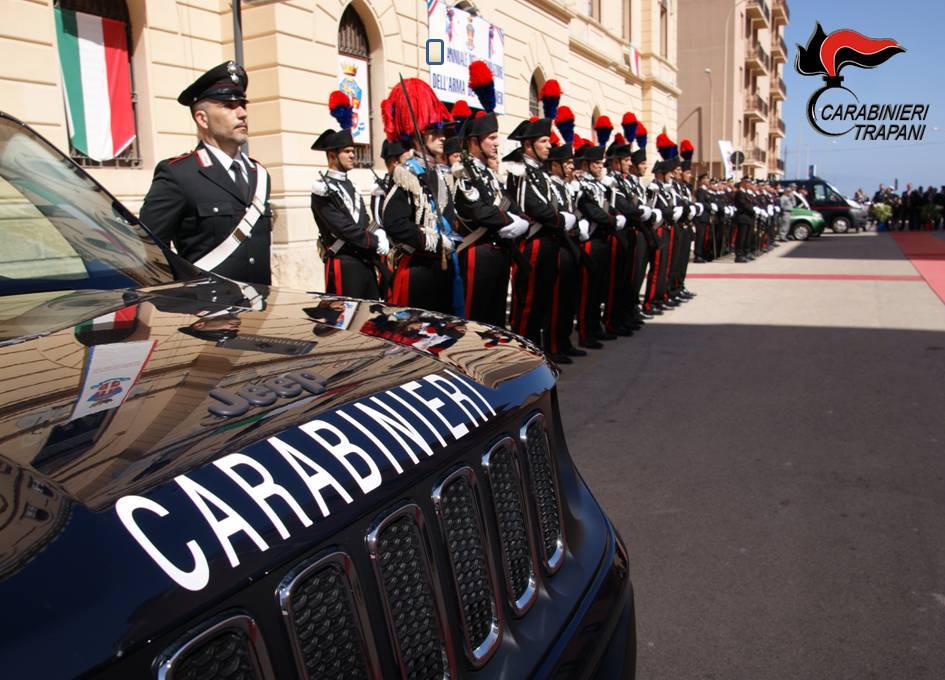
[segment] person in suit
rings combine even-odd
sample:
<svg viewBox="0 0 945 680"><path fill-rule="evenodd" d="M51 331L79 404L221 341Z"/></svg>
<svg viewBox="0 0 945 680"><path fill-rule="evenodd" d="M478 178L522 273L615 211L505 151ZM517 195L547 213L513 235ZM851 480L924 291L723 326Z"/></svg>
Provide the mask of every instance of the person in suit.
<svg viewBox="0 0 945 680"><path fill-rule="evenodd" d="M270 190L268 174L263 166L243 153L241 148L248 138L247 97L248 75L239 64L229 61L210 69L181 92L177 102L190 108L199 140L195 149L175 158L163 160L156 166L152 182L140 212L140 219L159 239L173 245L179 255L203 269L240 281L267 285L271 283L270 254L272 212L269 203Z"/></svg>

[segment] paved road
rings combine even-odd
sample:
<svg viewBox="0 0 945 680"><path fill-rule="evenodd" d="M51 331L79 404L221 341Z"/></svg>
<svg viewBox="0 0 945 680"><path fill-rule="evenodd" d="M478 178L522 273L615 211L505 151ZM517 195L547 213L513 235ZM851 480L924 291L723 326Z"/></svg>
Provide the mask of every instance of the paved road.
<svg viewBox="0 0 945 680"><path fill-rule="evenodd" d="M567 438L580 470L617 525L629 547L637 600L640 679L945 679L945 305L890 236L867 234L823 237L813 242L788 244L748 265L717 263L690 266L690 287L700 295L693 301L564 371L559 388ZM921 241L910 249L925 271L945 266L945 241Z"/></svg>

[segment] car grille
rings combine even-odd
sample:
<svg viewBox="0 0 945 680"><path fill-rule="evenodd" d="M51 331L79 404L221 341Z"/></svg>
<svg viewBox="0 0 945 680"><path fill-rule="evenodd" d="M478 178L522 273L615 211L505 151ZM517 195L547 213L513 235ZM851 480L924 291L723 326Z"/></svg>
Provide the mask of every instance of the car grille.
<svg viewBox="0 0 945 680"><path fill-rule="evenodd" d="M440 604L434 592L434 577L424 534L422 510L417 506L410 504L382 519L368 537L368 544L384 599L390 632L401 670L405 677L420 680L433 680L448 677L447 645Z"/></svg>
<svg viewBox="0 0 945 680"><path fill-rule="evenodd" d="M236 614L208 622L203 628L191 632L169 650L157 663L157 673L159 680L271 680L269 661L264 644L253 620L246 615Z"/></svg>
<svg viewBox="0 0 945 680"><path fill-rule="evenodd" d="M507 436L492 445L479 461L480 471L468 464L450 473L433 488L431 494L444 553L433 553L423 510L415 503L406 503L378 517L365 538L384 612L384 624L402 677L423 680L440 680L458 675L451 647L451 630L460 632L468 661L475 669L485 664L502 640L504 606L500 605L494 564L501 569L508 606L515 617L525 616L538 597L537 552L550 579L563 562L565 544L556 470L543 418L539 413L526 420L519 432L519 442ZM355 562L364 558L352 551L326 551L293 567L279 585L277 596L300 676L306 680L378 677L382 668L371 630L381 630L383 623L369 620ZM159 680L271 680L274 675L260 634L250 616L240 613L192 632L159 659ZM447 627L442 587L449 584L461 617L460 625ZM440 574L452 577L441 583Z"/></svg>
<svg viewBox="0 0 945 680"><path fill-rule="evenodd" d="M307 680L359 679L368 677L368 651L360 616L355 605L354 598L356 578L349 558L342 553L335 552L297 568L285 578L278 594L300 675Z"/></svg>
<svg viewBox="0 0 945 680"><path fill-rule="evenodd" d="M486 550L486 541L480 511L474 495L475 474L471 468L464 467L448 476L434 491L433 497L448 552L454 587L460 604L463 635L467 655L475 666L481 665L495 649L500 638L500 631L494 579Z"/></svg>
<svg viewBox="0 0 945 680"><path fill-rule="evenodd" d="M522 429L521 439L525 448L529 481L538 522L543 562L547 569L553 572L560 566L564 551L564 543L562 519L554 468L543 417L539 414L532 417Z"/></svg>
<svg viewBox="0 0 945 680"><path fill-rule="evenodd" d="M491 484L492 500L495 515L508 595L513 613L521 616L530 606L537 594L534 560L530 548L521 478L516 458L514 440L506 438L496 444L483 458L483 466L486 470Z"/></svg>

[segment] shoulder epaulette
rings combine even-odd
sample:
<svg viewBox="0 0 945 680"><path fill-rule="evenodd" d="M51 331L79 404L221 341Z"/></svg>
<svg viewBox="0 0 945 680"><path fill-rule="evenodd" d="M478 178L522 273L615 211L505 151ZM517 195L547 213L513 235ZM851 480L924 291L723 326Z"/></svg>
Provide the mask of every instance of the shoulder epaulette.
<svg viewBox="0 0 945 680"><path fill-rule="evenodd" d="M172 165L180 161L193 155L197 151L195 149L188 152L186 152L176 157L167 160L167 164Z"/></svg>

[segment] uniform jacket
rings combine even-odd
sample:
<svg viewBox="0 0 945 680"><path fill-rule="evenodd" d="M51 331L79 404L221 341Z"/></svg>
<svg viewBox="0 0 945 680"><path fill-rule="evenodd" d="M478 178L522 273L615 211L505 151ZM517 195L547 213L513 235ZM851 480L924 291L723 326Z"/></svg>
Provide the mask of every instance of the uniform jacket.
<svg viewBox="0 0 945 680"><path fill-rule="evenodd" d="M453 168L452 173L456 181L453 197L455 211L457 218L456 229L463 237L483 226L491 233L486 238L493 241L498 238L497 231L511 222L506 210L512 210L511 201L504 200L505 196L499 181L491 170L476 158L464 154L462 161ZM507 206L504 210L502 204Z"/></svg>
<svg viewBox="0 0 945 680"><path fill-rule="evenodd" d="M377 238L369 229L372 219L362 197L344 172L329 170L312 185L311 208L322 242L325 247L337 253L343 253L369 259L373 257L378 243ZM339 249L333 247L339 239L344 243Z"/></svg>
<svg viewBox="0 0 945 680"><path fill-rule="evenodd" d="M243 158L248 171L249 197L242 197L228 171L223 167L201 142L194 151L176 158L163 160L156 166L151 186L140 211L140 220L164 241L173 244L180 256L194 263L212 250L232 233L243 217L255 193L258 176L254 160ZM213 272L241 281L268 285L271 280L269 252L270 248L272 215L267 187L264 212L254 225L249 238L242 242L230 257L218 266Z"/></svg>
<svg viewBox="0 0 945 680"><path fill-rule="evenodd" d="M443 246L443 237L438 232L435 204L439 207L442 217L452 225L455 220L453 201L446 183L435 168L435 164L431 160L428 172L417 159L409 159L406 163L396 166L394 173L394 183L384 202L382 213L383 224L392 243L408 251L433 255L441 253Z"/></svg>

